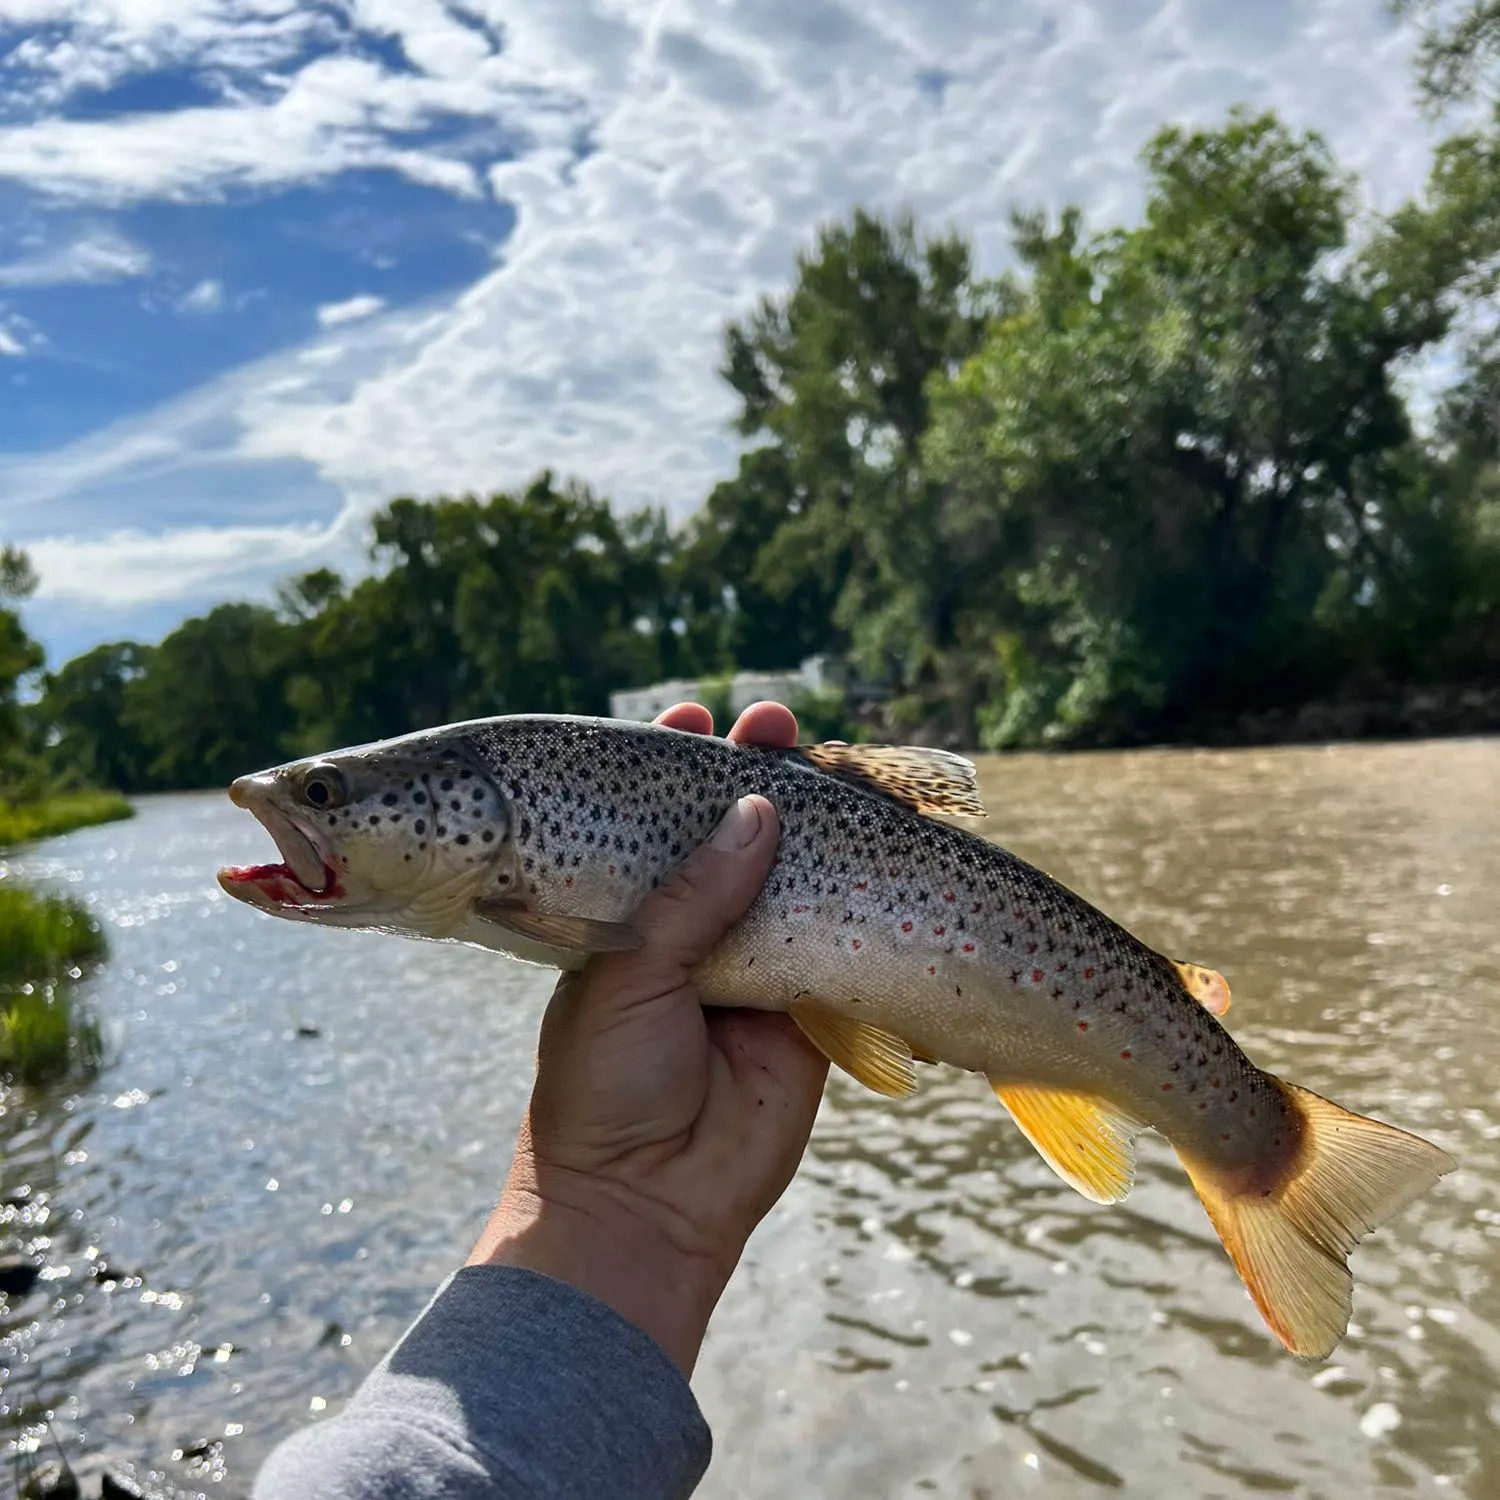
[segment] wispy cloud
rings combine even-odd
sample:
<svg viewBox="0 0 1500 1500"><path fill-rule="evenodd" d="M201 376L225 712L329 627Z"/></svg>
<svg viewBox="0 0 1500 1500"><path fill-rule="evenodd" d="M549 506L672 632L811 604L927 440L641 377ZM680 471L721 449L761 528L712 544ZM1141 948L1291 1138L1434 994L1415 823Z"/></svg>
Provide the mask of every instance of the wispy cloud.
<svg viewBox="0 0 1500 1500"><path fill-rule="evenodd" d="M101 283L143 276L151 271L152 261L148 251L111 231L102 231L73 240L57 248L40 250L21 258L0 263L0 287L21 288L40 287L80 283Z"/></svg>
<svg viewBox="0 0 1500 1500"><path fill-rule="evenodd" d="M0 323L0 357L6 357L19 358L25 355L26 349L19 339Z"/></svg>
<svg viewBox="0 0 1500 1500"><path fill-rule="evenodd" d="M176 306L179 311L194 313L206 313L218 311L224 305L224 290L221 282L215 279L206 279L199 282L177 300Z"/></svg>
<svg viewBox="0 0 1500 1500"><path fill-rule="evenodd" d="M369 294L362 294L334 303L318 306L316 313L318 324L324 328L333 328L366 318L380 311L386 304L382 297Z"/></svg>

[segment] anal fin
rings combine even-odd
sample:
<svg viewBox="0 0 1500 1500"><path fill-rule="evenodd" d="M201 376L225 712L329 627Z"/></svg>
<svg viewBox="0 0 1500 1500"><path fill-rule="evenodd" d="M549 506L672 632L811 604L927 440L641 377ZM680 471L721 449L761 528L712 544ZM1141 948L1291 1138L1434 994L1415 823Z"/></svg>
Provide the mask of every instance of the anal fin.
<svg viewBox="0 0 1500 1500"><path fill-rule="evenodd" d="M1185 961L1169 960L1178 974L1188 993L1212 1014L1219 1018L1228 1012L1231 1002L1230 988L1223 975L1215 970Z"/></svg>
<svg viewBox="0 0 1500 1500"><path fill-rule="evenodd" d="M1145 1127L1141 1121L1102 1098L1088 1094L1029 1084L991 1081L991 1085L1024 1134L1051 1168L1086 1198L1105 1205L1125 1199L1132 1185L1135 1160L1133 1137Z"/></svg>
<svg viewBox="0 0 1500 1500"><path fill-rule="evenodd" d="M987 813L978 791L975 766L965 758L943 750L903 746L824 744L798 747L784 753L802 759L824 773L884 795L920 813L934 813L984 817Z"/></svg>
<svg viewBox="0 0 1500 1500"><path fill-rule="evenodd" d="M472 904L474 914L536 942L578 953L590 953L632 950L641 946L643 940L638 932L627 924L582 917L535 913L514 902L481 897Z"/></svg>
<svg viewBox="0 0 1500 1500"><path fill-rule="evenodd" d="M912 1051L903 1039L850 1017L816 1001L800 1000L790 1005L790 1014L809 1041L834 1063L866 1087L886 1097L906 1097L916 1090Z"/></svg>

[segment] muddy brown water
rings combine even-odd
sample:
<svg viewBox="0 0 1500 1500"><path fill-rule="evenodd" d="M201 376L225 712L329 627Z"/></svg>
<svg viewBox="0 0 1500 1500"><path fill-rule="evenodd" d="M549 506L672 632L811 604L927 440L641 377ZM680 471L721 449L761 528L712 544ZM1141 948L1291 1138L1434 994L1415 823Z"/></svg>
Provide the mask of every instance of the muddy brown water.
<svg viewBox="0 0 1500 1500"><path fill-rule="evenodd" d="M894 1105L835 1078L798 1180L756 1237L712 1327L694 1383L717 1440L705 1497L1025 1496L1500 1496L1500 740L1304 749L989 759L981 768L992 836L1059 877L1160 948L1223 969L1235 992L1228 1025L1257 1062L1343 1102L1427 1134L1459 1158L1461 1170L1357 1252L1355 1325L1331 1362L1305 1367L1281 1353L1253 1310L1165 1143L1146 1137L1136 1191L1121 1208L1091 1206L1052 1178L977 1078L926 1068L917 1098ZM13 870L80 894L108 928L114 956L88 990L105 1023L113 1060L87 1088L5 1097L0 1144L0 1253L28 1245L46 1254L46 1279L0 1315L0 1440L12 1442L43 1413L83 1474L124 1458L190 1491L243 1495L261 1458L284 1435L334 1412L470 1245L497 1190L523 1101L547 975L482 952L275 923L221 897L212 877L219 863L261 857L265 837L220 796L147 798L134 822L84 831L10 861Z"/></svg>

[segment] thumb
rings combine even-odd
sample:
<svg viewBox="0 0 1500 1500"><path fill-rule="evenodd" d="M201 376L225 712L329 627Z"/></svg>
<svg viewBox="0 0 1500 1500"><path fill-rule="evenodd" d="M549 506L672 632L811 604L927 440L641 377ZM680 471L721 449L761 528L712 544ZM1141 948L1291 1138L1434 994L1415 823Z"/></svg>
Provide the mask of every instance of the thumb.
<svg viewBox="0 0 1500 1500"><path fill-rule="evenodd" d="M779 838L779 821L774 806L762 796L742 796L725 814L707 842L686 859L639 907L631 922L645 941L635 951L607 955L613 978L625 992L661 992L685 983L693 970L756 899L772 865Z"/></svg>

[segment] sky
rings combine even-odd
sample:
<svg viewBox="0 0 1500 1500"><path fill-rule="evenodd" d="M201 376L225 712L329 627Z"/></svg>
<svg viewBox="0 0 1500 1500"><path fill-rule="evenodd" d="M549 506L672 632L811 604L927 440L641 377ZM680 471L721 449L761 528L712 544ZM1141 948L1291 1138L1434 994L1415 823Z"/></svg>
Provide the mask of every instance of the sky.
<svg viewBox="0 0 1500 1500"><path fill-rule="evenodd" d="M1007 265L1009 209L1078 203L1097 227L1133 219L1140 207L1139 148L1162 122L1216 123L1239 102L1321 130L1380 210L1420 189L1433 138L1411 98L1411 41L1378 0L462 0L0 0L0 538L26 546L42 579L23 616L56 663L104 639L156 639L182 619L226 598L271 598L276 580L320 564L360 567L369 513L390 497L514 488L545 466L586 481L624 507L654 502L685 516L735 463L731 397L716 375L724 324L787 285L795 254L824 222L860 206L913 210L924 225L967 232L985 274Z"/></svg>

